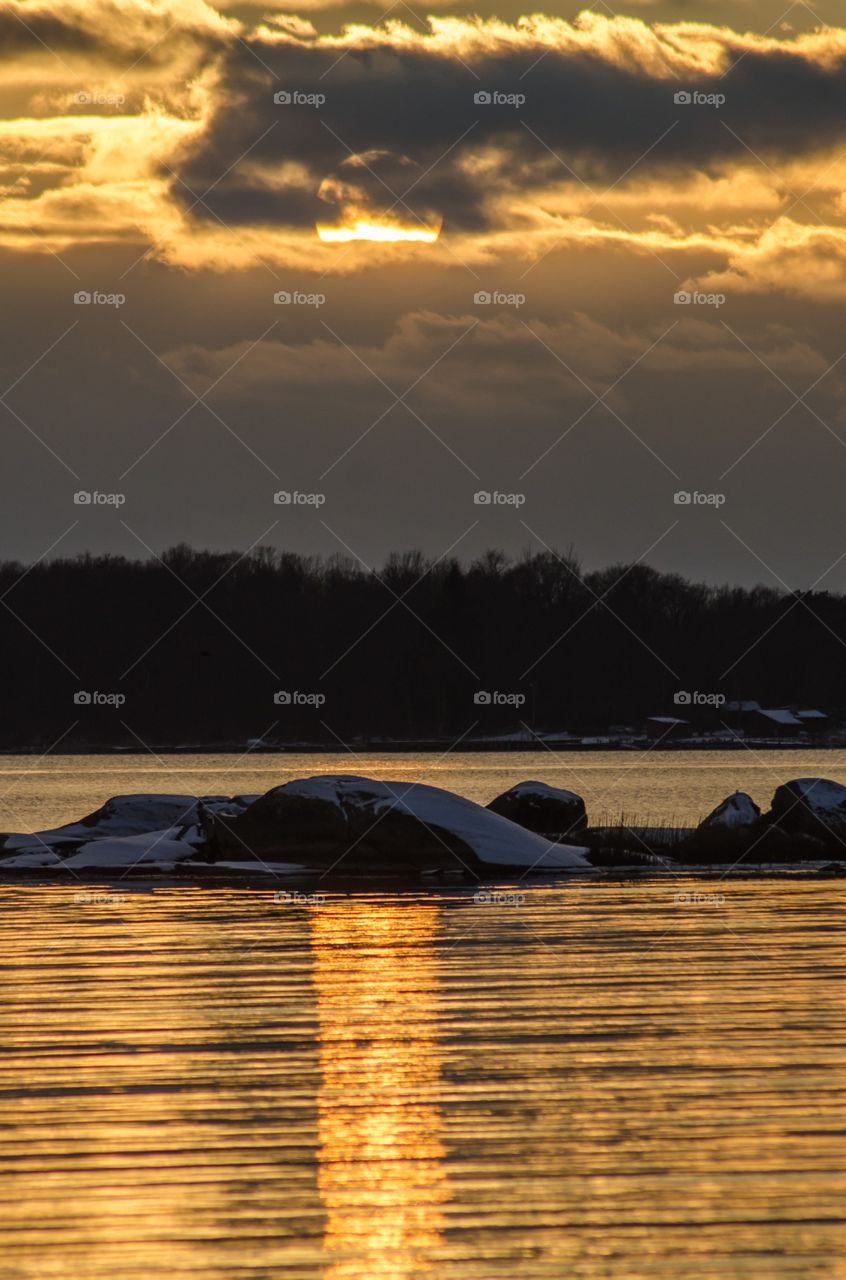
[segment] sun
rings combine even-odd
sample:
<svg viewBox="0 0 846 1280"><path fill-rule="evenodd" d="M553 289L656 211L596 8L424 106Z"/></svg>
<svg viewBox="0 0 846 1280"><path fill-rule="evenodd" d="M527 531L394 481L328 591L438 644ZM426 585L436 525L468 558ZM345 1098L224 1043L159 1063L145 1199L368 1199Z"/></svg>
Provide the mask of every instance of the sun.
<svg viewBox="0 0 846 1280"><path fill-rule="evenodd" d="M341 226L325 224L317 224L316 228L319 239L324 242L337 243L356 241L389 242L411 242L434 243L438 239L441 227L421 225L412 227L364 220L358 220L348 226Z"/></svg>

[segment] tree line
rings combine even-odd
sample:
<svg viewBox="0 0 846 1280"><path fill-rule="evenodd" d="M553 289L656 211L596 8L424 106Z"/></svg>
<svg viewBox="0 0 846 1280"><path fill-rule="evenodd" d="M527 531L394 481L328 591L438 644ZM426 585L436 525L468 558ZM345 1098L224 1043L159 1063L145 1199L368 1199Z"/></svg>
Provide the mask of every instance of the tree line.
<svg viewBox="0 0 846 1280"><path fill-rule="evenodd" d="M5 690L0 746L47 750L61 734L63 747L236 744L264 736L284 742L376 741L379 737L453 740L461 735L506 733L524 724L536 730L598 732L613 724L639 726L648 715L673 713L676 690L694 690L775 705L820 706L836 719L846 711L846 597L826 592L789 593L766 587L710 586L635 563L586 572L573 552L528 554L514 560L494 549L471 563L428 559L419 551L394 554L375 572L342 557L308 557L264 547L247 554L196 550L182 544L146 561L88 554L26 565L0 563L0 640L4 657Z"/></svg>

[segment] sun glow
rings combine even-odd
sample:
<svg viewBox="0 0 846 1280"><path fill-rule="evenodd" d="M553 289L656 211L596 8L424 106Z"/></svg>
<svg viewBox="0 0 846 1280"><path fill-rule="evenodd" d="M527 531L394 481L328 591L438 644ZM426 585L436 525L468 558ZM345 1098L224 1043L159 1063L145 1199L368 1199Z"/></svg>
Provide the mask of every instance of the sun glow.
<svg viewBox="0 0 846 1280"><path fill-rule="evenodd" d="M351 226L336 226L317 223L316 231L321 241L338 243L358 240L363 241L394 242L417 242L432 243L436 241L440 233L440 227L430 227L422 225L415 227L407 227L358 220Z"/></svg>

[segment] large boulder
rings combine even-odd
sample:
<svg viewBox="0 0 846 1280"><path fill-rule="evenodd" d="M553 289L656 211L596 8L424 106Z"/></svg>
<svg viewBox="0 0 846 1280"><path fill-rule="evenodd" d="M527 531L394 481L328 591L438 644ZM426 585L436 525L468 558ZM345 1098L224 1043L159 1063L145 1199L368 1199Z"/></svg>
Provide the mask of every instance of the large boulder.
<svg viewBox="0 0 846 1280"><path fill-rule="evenodd" d="M268 792L240 815L213 814L204 825L209 858L216 861L241 861L252 856L268 862L283 861L326 870L336 867L342 872L365 871L466 870L476 875L485 868L550 870L583 868L589 865L582 849L549 843L488 809L439 788L399 781L385 782L345 775L326 775L287 783Z"/></svg>
<svg viewBox="0 0 846 1280"><path fill-rule="evenodd" d="M761 810L747 793L735 792L716 807L700 824L698 831L737 830L753 826L760 820Z"/></svg>
<svg viewBox="0 0 846 1280"><path fill-rule="evenodd" d="M571 835L584 830L587 824L586 806L583 799L578 794L537 781L526 781L518 784L498 796L488 804L488 809L533 832L559 836Z"/></svg>
<svg viewBox="0 0 846 1280"><path fill-rule="evenodd" d="M846 839L846 786L830 780L819 778L801 778L786 783L776 788L767 820L783 832L793 835L812 836L830 843L839 844Z"/></svg>

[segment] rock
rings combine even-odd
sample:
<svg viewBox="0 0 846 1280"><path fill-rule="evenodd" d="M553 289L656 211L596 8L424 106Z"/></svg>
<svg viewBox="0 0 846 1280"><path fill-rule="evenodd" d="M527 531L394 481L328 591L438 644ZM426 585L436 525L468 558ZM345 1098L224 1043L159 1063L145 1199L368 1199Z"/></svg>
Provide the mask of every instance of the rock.
<svg viewBox="0 0 846 1280"><path fill-rule="evenodd" d="M178 862L192 858L196 854L193 843L178 839L176 827L156 832L148 832L123 838L105 838L92 841L82 845L63 861L62 867L71 871L87 868L108 867L128 869L139 864L154 864L161 869L170 868Z"/></svg>
<svg viewBox="0 0 846 1280"><path fill-rule="evenodd" d="M220 812L234 814L242 813L259 796L207 796L199 799L193 796L160 794L133 794L113 797L92 814L64 826L35 833L13 833L0 837L0 865L20 867L40 865L33 858L46 854L68 858L85 848L108 841L115 852L114 865L124 865L118 846L121 841L148 838L151 843L163 837L172 842L177 841L196 846L204 842L201 826L208 815ZM95 858L89 851L85 861L73 865L109 865L109 856L104 845ZM179 849L179 860L191 856L191 850ZM137 850L130 858L131 848L127 850L126 861L137 861ZM14 865L4 854L17 857ZM16 860L25 856L31 860L26 863ZM50 865L48 857L42 865Z"/></svg>
<svg viewBox="0 0 846 1280"><path fill-rule="evenodd" d="M48 848L29 852L23 852L16 855L0 859L0 869L5 870L23 869L30 870L49 867L54 867L62 865L62 859Z"/></svg>
<svg viewBox="0 0 846 1280"><path fill-rule="evenodd" d="M0 852L30 852L67 845L75 846L105 837L125 837L145 834L178 825L191 825L198 821L196 796L157 794L132 794L112 797L99 809L77 821L64 826L31 834L11 834L1 837Z"/></svg>
<svg viewBox="0 0 846 1280"><path fill-rule="evenodd" d="M587 823L585 801L577 794L536 781L526 781L516 785L490 802L487 808L530 831L550 835L570 835L585 830Z"/></svg>
<svg viewBox="0 0 846 1280"><path fill-rule="evenodd" d="M289 861L327 870L337 865L343 872L374 871L466 870L476 875L485 867L553 869L585 868L589 865L583 849L549 843L488 809L439 788L404 782L382 782L346 775L327 775L287 783L268 792L239 816L211 815L204 826L211 860L242 859L250 854L267 861Z"/></svg>
<svg viewBox="0 0 846 1280"><path fill-rule="evenodd" d="M791 781L778 787L775 791L767 821L787 834L812 836L831 844L841 844L846 838L846 786L829 780L818 778L804 778Z"/></svg>
<svg viewBox="0 0 846 1280"><path fill-rule="evenodd" d="M735 792L715 808L700 824L698 831L720 829L734 830L752 826L760 820L761 810L747 793Z"/></svg>

